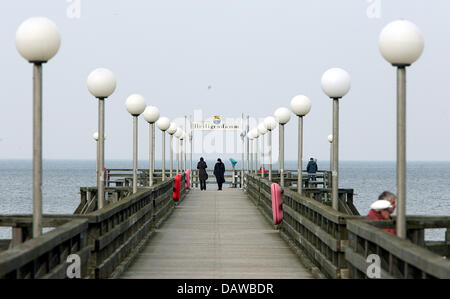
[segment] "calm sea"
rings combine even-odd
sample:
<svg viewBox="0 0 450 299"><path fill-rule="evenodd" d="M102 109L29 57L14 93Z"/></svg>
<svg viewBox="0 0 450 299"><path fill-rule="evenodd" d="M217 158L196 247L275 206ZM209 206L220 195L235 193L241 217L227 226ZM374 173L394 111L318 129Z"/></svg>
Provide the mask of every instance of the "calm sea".
<svg viewBox="0 0 450 299"><path fill-rule="evenodd" d="M79 203L79 187L84 186L95 186L95 170L96 166L94 160L45 160L44 164L43 179L43 207L44 213L57 214L73 213ZM450 162L409 162L407 177L407 214L424 215L450 215ZM395 162L360 162L341 161L340 166L340 180L339 184L341 188L351 188L355 190L354 203L363 216L367 213L370 205L382 191L388 190L396 193L396 167ZM32 212L32 167L31 160L0 160L0 214L27 214ZM104 164L108 168L132 168L132 161L113 160ZM0 239L9 238L10 230L0 229ZM319 169L329 169L329 161L318 161ZM443 239L443 230L432 232L432 238ZM296 169L296 161L286 161L286 169ZM140 161L139 168L148 168L148 161ZM214 165L214 161L207 161L210 168ZM230 162L225 161L227 168L231 168ZM156 168L160 168L160 162L156 162Z"/></svg>

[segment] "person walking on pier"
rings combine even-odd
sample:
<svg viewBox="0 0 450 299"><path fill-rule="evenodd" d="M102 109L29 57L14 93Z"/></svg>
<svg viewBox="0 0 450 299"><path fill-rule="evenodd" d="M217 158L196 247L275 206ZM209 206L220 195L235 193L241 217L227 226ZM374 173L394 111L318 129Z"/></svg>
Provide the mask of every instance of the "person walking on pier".
<svg viewBox="0 0 450 299"><path fill-rule="evenodd" d="M208 179L208 175L206 171L207 167L207 165L202 156L200 159L200 160L197 165L198 172L200 184L200 189L202 190L206 190L206 180Z"/></svg>
<svg viewBox="0 0 450 299"><path fill-rule="evenodd" d="M220 158L219 158L216 163L214 169L214 175L216 176L216 180L218 185L218 189L219 191L222 190L222 185L225 181L224 175L225 173L225 167Z"/></svg>
<svg viewBox="0 0 450 299"><path fill-rule="evenodd" d="M318 170L318 167L316 161L311 157L309 162L307 166L308 180L308 184L310 180L312 181L316 181L316 174Z"/></svg>

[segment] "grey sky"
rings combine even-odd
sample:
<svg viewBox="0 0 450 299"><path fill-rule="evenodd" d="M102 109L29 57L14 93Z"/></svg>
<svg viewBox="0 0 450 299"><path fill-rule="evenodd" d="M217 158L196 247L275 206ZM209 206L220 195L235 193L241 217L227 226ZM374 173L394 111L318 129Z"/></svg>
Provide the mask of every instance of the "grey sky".
<svg viewBox="0 0 450 299"><path fill-rule="evenodd" d="M409 19L420 27L425 37L425 51L420 60L408 69L408 160L450 160L449 153L450 102L447 88L450 83L450 17L450 2L443 0L381 0L381 18L368 18L367 9L372 4L365 0L226 0L166 0L162 1L136 0L81 0L81 19L70 19L66 13L69 3L65 0L9 0L0 2L2 21L0 28L0 52L2 59L0 71L0 87L2 91L0 115L0 159L31 158L31 138L32 68L16 51L14 42L15 32L20 23L31 16L46 16L58 24L62 37L62 45L58 54L44 68L44 158L95 158L95 146L91 134L97 130L97 102L86 90L86 77L96 67L108 67L116 74L118 85L117 90L107 102L106 111L107 159L128 159L132 157L131 137L132 121L124 106L127 95L138 92L146 97L148 103L159 107L162 115L172 118L188 115L201 107L205 116L216 115L239 117L242 112L258 117L270 116L279 105L288 107L292 97L298 94L308 95L313 103L312 111L305 120L304 153L325 161L329 157L327 136L331 133L331 100L327 99L320 87L320 77L329 67L342 67L352 75L352 90L341 102L340 156L342 160L395 160L396 95L395 88L395 70L378 53L378 37L382 28L391 21L401 18ZM286 159L295 159L297 147L297 121L293 116L286 129L287 140ZM140 158L147 158L148 131L144 121L140 120ZM158 132L157 158L160 149Z"/></svg>

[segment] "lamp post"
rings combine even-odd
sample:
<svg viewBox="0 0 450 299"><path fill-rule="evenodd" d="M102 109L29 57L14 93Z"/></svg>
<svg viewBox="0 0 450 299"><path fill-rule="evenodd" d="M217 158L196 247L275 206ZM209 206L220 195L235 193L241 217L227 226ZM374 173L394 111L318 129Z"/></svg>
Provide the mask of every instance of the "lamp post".
<svg viewBox="0 0 450 299"><path fill-rule="evenodd" d="M93 138L96 142L96 147L97 151L96 156L96 161L98 161L99 157L99 147L98 143L99 137L98 132L96 132L93 134ZM96 166L96 174L98 170L97 168L97 164ZM104 138L105 142L106 140L106 135Z"/></svg>
<svg viewBox="0 0 450 299"><path fill-rule="evenodd" d="M149 186L151 187L153 186L154 168L154 163L155 141L154 143L155 137L155 133L154 126L155 122L157 122L160 116L160 113L158 108L154 106L147 106L144 111L143 114L144 119L149 123Z"/></svg>
<svg viewBox="0 0 450 299"><path fill-rule="evenodd" d="M180 127L178 127L174 135L177 139L177 150L176 154L177 164L177 174L179 174L180 170L180 138L182 137L183 131Z"/></svg>
<svg viewBox="0 0 450 299"><path fill-rule="evenodd" d="M180 158L181 162L180 166L181 170L182 173L186 171L186 162L185 157L186 159L185 152L183 152L183 146L185 149L185 140L186 134L184 130L183 129L180 139L181 148L180 151Z"/></svg>
<svg viewBox="0 0 450 299"><path fill-rule="evenodd" d="M328 140L330 144L330 172L332 169L332 165L333 155L332 146L333 148L332 142L333 144L333 136L331 133L328 137Z"/></svg>
<svg viewBox="0 0 450 299"><path fill-rule="evenodd" d="M258 141L259 133L257 129L258 128L253 128L252 131L253 132L252 135L254 142L253 146L254 154L254 174L257 175L258 167L257 169L258 161Z"/></svg>
<svg viewBox="0 0 450 299"><path fill-rule="evenodd" d="M251 130L249 130L247 135L248 149L248 163L249 161L248 173L251 174L253 173L253 166L254 168L253 159L253 138L254 140L253 131Z"/></svg>
<svg viewBox="0 0 450 299"><path fill-rule="evenodd" d="M56 55L60 47L61 39L59 31L57 27L51 20L41 17L33 17L23 22L19 27L16 33L16 47L21 56L33 64L33 237L36 238L42 234L42 64L47 62Z"/></svg>
<svg viewBox="0 0 450 299"><path fill-rule="evenodd" d="M262 168L261 177L264 178L264 171L265 169L264 164L265 160L264 147L265 139L264 141L264 136L268 131L265 127L264 122L262 122L258 125L257 129L261 137L261 155L262 165L261 170Z"/></svg>
<svg viewBox="0 0 450 299"><path fill-rule="evenodd" d="M166 176L165 173L165 132L169 129L170 125L170 120L166 117L161 117L156 123L158 127L161 131L162 135L162 181L165 181Z"/></svg>
<svg viewBox="0 0 450 299"><path fill-rule="evenodd" d="M192 179L193 173L193 139L192 122L192 116L190 116L190 128L189 133L190 151L190 174ZM190 179L191 189L193 186L193 181L194 180Z"/></svg>
<svg viewBox="0 0 450 299"><path fill-rule="evenodd" d="M338 155L339 143L339 100L349 92L351 85L350 75L345 70L338 68L332 68L325 72L322 77L321 83L324 93L333 100L333 144L332 175L332 205L333 209L338 210L338 191L339 159Z"/></svg>
<svg viewBox="0 0 450 299"><path fill-rule="evenodd" d="M143 113L146 108L146 103L144 97L138 94L131 94L127 99L125 105L128 112L132 115L133 119L133 193L137 193L137 178L138 156L138 119L139 115Z"/></svg>
<svg viewBox="0 0 450 299"><path fill-rule="evenodd" d="M105 108L104 104L106 99L115 91L116 85L116 80L114 74L109 69L103 68L99 68L90 73L87 80L87 87L91 94L98 99L99 103L98 113L99 151L99 158L97 162L97 167L98 171L97 176L98 204L98 209L102 209L104 201L104 129L105 119L104 121Z"/></svg>
<svg viewBox="0 0 450 299"><path fill-rule="evenodd" d="M170 178L174 177L173 176L173 137L177 130L177 125L173 122L171 122L168 130L167 131L170 136Z"/></svg>
<svg viewBox="0 0 450 299"><path fill-rule="evenodd" d="M269 134L268 137L269 141L268 139L269 153L268 152L269 159L268 163L269 171L269 181L272 181L272 152L273 154L272 147L272 131L276 128L277 124L277 123L274 117L273 116L269 116L264 119L264 124Z"/></svg>
<svg viewBox="0 0 450 299"><path fill-rule="evenodd" d="M298 116L298 179L297 183L298 187L298 193L301 194L302 192L302 168L303 146L303 118L310 112L312 105L311 100L307 97L303 95L299 95L294 97L291 101L291 108L292 112Z"/></svg>
<svg viewBox="0 0 450 299"><path fill-rule="evenodd" d="M409 21L403 20L399 20L388 24L382 31L379 38L379 49L384 58L395 67L397 67L397 188L398 204L396 228L397 236L401 238L406 238L406 141L406 68L419 59L423 52L424 48L424 40L420 29L414 24Z"/></svg>
<svg viewBox="0 0 450 299"><path fill-rule="evenodd" d="M184 170L187 170L187 146L186 135L186 131L184 135L183 137L184 143ZM185 116L185 127L184 125L185 130L187 130L187 116Z"/></svg>
<svg viewBox="0 0 450 299"><path fill-rule="evenodd" d="M247 165L246 170L247 168L247 173L250 173L250 157L249 159L250 153L250 138L248 137L249 131L249 117L247 114L247 119L246 124L245 133L247 136L246 142L247 158Z"/></svg>
<svg viewBox="0 0 450 299"><path fill-rule="evenodd" d="M280 107L282 108L279 108L275 111L274 116L276 120L279 124L279 160L280 182L280 186L284 188L284 125L288 123L290 119L290 110L284 107Z"/></svg>

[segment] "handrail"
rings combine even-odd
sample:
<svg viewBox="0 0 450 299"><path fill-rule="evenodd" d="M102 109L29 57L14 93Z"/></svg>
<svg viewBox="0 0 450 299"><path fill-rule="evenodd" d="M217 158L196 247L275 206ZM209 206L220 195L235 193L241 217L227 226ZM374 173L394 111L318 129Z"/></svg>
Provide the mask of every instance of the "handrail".
<svg viewBox="0 0 450 299"><path fill-rule="evenodd" d="M394 221L381 221L353 220L348 222L347 226L349 233L349 245L346 251L346 257L350 266L350 278L367 278L369 274L367 258L373 254L379 257L380 261L380 274L379 278L450 278L450 261L444 257L428 249L426 242L412 238L412 240L398 238L398 237L380 229L394 226ZM447 253L450 245L449 238L450 217L407 216L407 226L410 231L409 236L414 237L411 231L427 228L447 228L447 240L442 244L447 247ZM435 223L436 220L441 223Z"/></svg>
<svg viewBox="0 0 450 299"><path fill-rule="evenodd" d="M32 279L41 278L67 278L66 273L68 265L67 257L75 253L80 259L80 275L85 278L87 271L87 267L90 249L89 249L87 240L88 222L86 219L79 219L67 218L65 223L55 229L36 238L29 240L6 251L0 253L0 278L19 279L28 278ZM31 216L28 216L26 220L31 221Z"/></svg>
<svg viewBox="0 0 450 299"><path fill-rule="evenodd" d="M346 214L332 209L331 207L313 199L298 194L287 188L282 188L283 194L283 214L284 218L281 224L275 228L280 230L282 237L305 253L309 258L321 271L326 276L332 278L344 278L348 277L348 271L347 264L345 260L345 249L348 239L346 224L347 220L352 219L358 219L361 217ZM246 175L248 196L262 211L266 218L271 221L272 217L271 197L270 188L271 182L265 179L251 175Z"/></svg>

